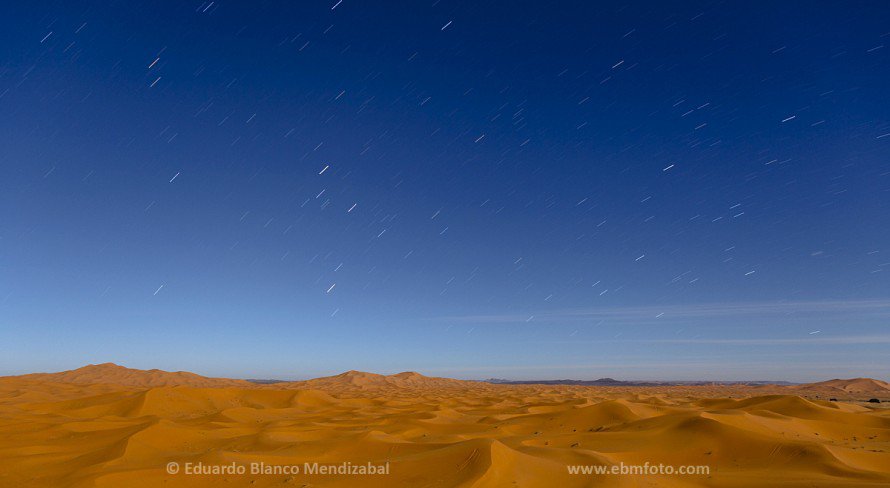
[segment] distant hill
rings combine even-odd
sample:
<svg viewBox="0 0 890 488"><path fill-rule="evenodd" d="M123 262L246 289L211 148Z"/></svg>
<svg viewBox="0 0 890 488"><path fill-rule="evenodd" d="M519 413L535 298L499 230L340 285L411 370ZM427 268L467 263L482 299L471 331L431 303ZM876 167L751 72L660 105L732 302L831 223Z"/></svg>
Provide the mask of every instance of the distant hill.
<svg viewBox="0 0 890 488"><path fill-rule="evenodd" d="M807 384L795 384L783 381L627 381L608 378L589 380L560 379L546 380L510 380L493 378L482 381L474 381L426 376L416 372L405 372L389 375L384 375L353 370L336 375L301 381L247 380L207 377L185 371L169 372L156 369L148 370L131 369L112 363L104 363L85 366L74 370L52 373L39 373L3 378L30 381L76 384L109 384L140 388L151 388L169 386L184 386L202 388L245 388L304 389L323 390L333 392L354 392L370 390L414 390L418 389L443 390L478 388L485 384L508 385L554 385L616 387L705 386L726 386L741 385L766 388L776 386L802 393L842 397L868 396L882 398L890 398L890 384L884 381L868 378L837 379Z"/></svg>
<svg viewBox="0 0 890 488"><path fill-rule="evenodd" d="M797 386L802 389L822 389L831 391L834 390L840 392L855 394L887 395L890 394L890 384L884 381L868 378L854 378L850 379L835 379L821 382L799 385Z"/></svg>
<svg viewBox="0 0 890 488"><path fill-rule="evenodd" d="M362 390L380 388L449 388L473 386L477 384L476 382L466 381L447 378L430 377L414 372L406 372L390 375L383 375L352 370L334 376L324 377L303 381L285 383L280 386L328 390Z"/></svg>
<svg viewBox="0 0 890 488"><path fill-rule="evenodd" d="M365 390L367 389L448 388L476 386L479 382L425 376L415 372L406 372L390 375L383 375L358 371L350 371L337 375L302 381L286 381L257 379L245 380L207 377L188 372L169 372L156 369L148 370L131 369L112 363L105 363L85 366L78 369L54 373L37 373L5 378L29 381L78 384L110 384L142 388L150 388L168 386L184 386L204 388L256 388L271 387L285 389L319 389L335 391Z"/></svg>
<svg viewBox="0 0 890 488"><path fill-rule="evenodd" d="M182 386L215 388L224 387L253 387L252 383L243 380L207 377L188 372L169 372L156 369L148 370L131 369L112 363L89 365L77 369L55 373L38 373L19 376L17 378L25 380L81 384L113 384L132 387L151 388L165 386Z"/></svg>

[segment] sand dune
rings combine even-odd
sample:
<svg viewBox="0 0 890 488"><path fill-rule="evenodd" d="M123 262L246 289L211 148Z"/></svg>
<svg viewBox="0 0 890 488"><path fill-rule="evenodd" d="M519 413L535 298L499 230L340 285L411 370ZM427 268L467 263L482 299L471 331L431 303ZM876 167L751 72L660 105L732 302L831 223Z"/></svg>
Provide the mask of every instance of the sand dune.
<svg viewBox="0 0 890 488"><path fill-rule="evenodd" d="M883 383L876 380L836 380L812 385L772 388L733 386L637 387L589 387L546 385L500 385L427 377L413 372L386 376L354 371L314 380L266 385L180 373L132 370L113 365L97 365L63 373L0 378L0 487L130 487L415 486L419 487L602 486L731 487L754 486L890 486L890 411L883 406L851 401L829 402L822 394L836 391L855 396ZM312 474L169 474L166 467L169 462L211 465L274 465L390 463L388 475ZM700 465L709 467L711 474L570 474L568 465L605 466L648 464Z"/></svg>
<svg viewBox="0 0 890 488"><path fill-rule="evenodd" d="M150 370L140 370L128 368L111 363L104 363L95 365L89 365L73 370L56 373L38 373L20 376L19 378L36 381L84 384L97 384L102 383L147 388L165 386L186 386L215 388L220 387L250 387L252 383L242 380L204 377L190 372L168 372L156 369Z"/></svg>
<svg viewBox="0 0 890 488"><path fill-rule="evenodd" d="M890 395L890 385L886 382L869 378L856 378L852 379L835 379L827 381L805 385L804 388L817 389L822 388L841 391L848 393L853 393L883 395L883 396Z"/></svg>
<svg viewBox="0 0 890 488"><path fill-rule="evenodd" d="M418 388L443 388L447 389L454 388L463 388L474 386L474 382L464 381L446 378L430 377L414 372L404 372L387 376L378 374L356 371L349 371L338 375L297 382L291 382L283 384L276 384L276 387L293 388L310 388L335 389L341 392L366 390Z"/></svg>

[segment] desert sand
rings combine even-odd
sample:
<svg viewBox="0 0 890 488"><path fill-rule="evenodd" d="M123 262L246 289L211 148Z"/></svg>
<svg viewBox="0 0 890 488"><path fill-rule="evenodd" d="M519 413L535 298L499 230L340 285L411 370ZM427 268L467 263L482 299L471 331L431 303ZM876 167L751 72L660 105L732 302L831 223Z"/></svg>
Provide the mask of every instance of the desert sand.
<svg viewBox="0 0 890 488"><path fill-rule="evenodd" d="M138 487L401 486L422 487L601 486L732 487L755 486L890 486L890 408L862 401L872 397L890 400L890 384L870 379L837 380L796 386L718 386L598 387L546 385L498 385L403 373L387 376L353 371L336 376L306 381L264 384L155 370L141 371L105 363L67 372L0 378L0 487ZM202 474L168 473L167 464L191 465L299 465L304 463L389 465L389 474ZM569 474L567 465L639 465L646 463L676 466L707 465L710 474Z"/></svg>

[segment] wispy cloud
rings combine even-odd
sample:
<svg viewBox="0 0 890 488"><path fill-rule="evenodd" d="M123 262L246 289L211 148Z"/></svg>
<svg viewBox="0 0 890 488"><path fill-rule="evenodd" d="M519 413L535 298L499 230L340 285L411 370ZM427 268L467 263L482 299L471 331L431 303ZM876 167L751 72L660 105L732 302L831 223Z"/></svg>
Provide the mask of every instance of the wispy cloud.
<svg viewBox="0 0 890 488"><path fill-rule="evenodd" d="M424 368L423 373L482 378L499 377L527 380L555 379L559 378L590 379L607 376L623 379L650 380L768 380L815 381L838 377L870 376L879 378L886 377L890 370L882 363L855 361L822 360L797 362L779 366L771 359L732 358L725 361L717 361L713 359L669 361L632 361L607 363L511 364L491 364L443 366Z"/></svg>
<svg viewBox="0 0 890 488"><path fill-rule="evenodd" d="M617 322L630 322L643 323L647 322L745 317L784 318L798 316L802 317L813 316L823 317L828 315L861 318L890 317L890 300L831 300L829 301L789 301L716 304L664 305L570 309L543 311L521 314L512 313L451 316L438 317L434 320L480 324L498 324L552 321L568 322L574 321L607 320Z"/></svg>
<svg viewBox="0 0 890 488"><path fill-rule="evenodd" d="M890 344L890 335L869 335L865 336L845 336L790 338L728 338L724 339L712 338L666 339L649 339L645 338L593 340L587 341L547 341L547 343L570 343L574 344L583 343L595 344L602 343L645 343L668 344L689 344L741 346L778 346L837 345Z"/></svg>

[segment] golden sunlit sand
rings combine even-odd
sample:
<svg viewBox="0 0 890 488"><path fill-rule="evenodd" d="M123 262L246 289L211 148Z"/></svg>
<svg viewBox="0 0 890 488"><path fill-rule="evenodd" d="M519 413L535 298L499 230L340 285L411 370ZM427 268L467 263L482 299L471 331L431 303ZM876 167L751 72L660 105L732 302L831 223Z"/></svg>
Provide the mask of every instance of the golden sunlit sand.
<svg viewBox="0 0 890 488"><path fill-rule="evenodd" d="M719 487L768 486L890 486L890 410L864 400L890 398L890 384L870 379L839 380L796 386L716 386L598 387L547 385L502 385L437 378L410 373L386 376L357 372L307 381L265 384L154 370L141 372L106 363L61 373L0 378L0 487L152 487L383 486L450 487L698 486ZM707 466L710 474L570 474L567 466L645 465ZM251 466L303 466L306 463L388 466L387 474L250 473ZM245 474L184 474L186 464L193 466L246 466ZM177 463L178 473L168 473L168 463Z"/></svg>

